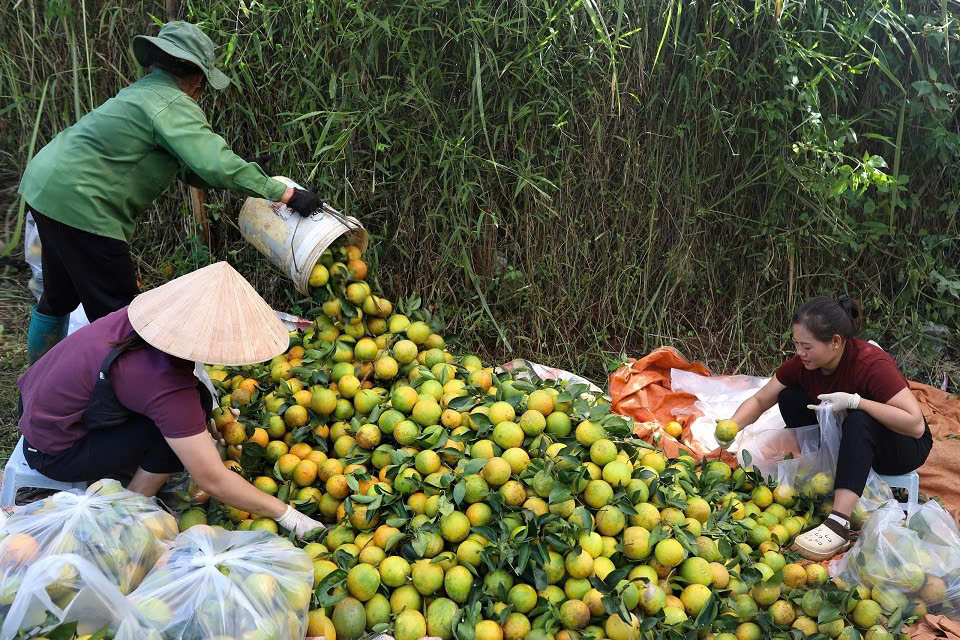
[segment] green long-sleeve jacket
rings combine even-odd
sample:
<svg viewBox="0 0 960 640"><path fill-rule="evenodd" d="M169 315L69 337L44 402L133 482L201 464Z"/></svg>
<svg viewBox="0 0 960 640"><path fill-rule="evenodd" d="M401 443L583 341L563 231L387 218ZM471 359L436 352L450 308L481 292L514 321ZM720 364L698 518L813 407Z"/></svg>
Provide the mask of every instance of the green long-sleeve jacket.
<svg viewBox="0 0 960 640"><path fill-rule="evenodd" d="M129 242L135 228L137 217L179 177L193 186L204 188L223 188L246 195L279 200L286 188L284 184L267 176L257 164L247 162L235 154L222 137L213 132L200 106L179 88L174 76L159 69L137 81L60 133L37 154L27 166L18 190L31 208L66 225L96 234Z"/></svg>

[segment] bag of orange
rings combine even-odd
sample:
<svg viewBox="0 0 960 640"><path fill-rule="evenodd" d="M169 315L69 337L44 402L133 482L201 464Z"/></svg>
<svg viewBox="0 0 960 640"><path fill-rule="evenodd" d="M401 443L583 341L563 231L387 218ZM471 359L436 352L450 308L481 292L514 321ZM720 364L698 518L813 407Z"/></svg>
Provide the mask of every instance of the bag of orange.
<svg viewBox="0 0 960 640"><path fill-rule="evenodd" d="M228 531L204 525L195 525L178 536L168 555L163 558L129 599L141 617L149 621L151 629L165 638L188 640L203 640L209 638L259 638L275 640L300 640L307 630L306 619L313 592L313 564L310 556L287 540L267 531ZM141 640L139 635L118 633L115 640Z"/></svg>
<svg viewBox="0 0 960 640"><path fill-rule="evenodd" d="M41 558L54 554L72 553L90 562L125 595L134 591L178 533L176 520L162 509L155 500L126 490L116 480L101 480L91 485L85 492L75 491L61 492L27 506L23 511L9 518L0 529L0 624L5 619L29 568Z"/></svg>

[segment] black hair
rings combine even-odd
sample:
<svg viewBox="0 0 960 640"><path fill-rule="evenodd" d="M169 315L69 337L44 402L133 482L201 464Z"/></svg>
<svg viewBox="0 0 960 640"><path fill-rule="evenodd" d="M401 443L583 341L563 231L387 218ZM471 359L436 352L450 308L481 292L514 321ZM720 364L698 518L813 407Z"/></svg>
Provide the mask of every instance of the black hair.
<svg viewBox="0 0 960 640"><path fill-rule="evenodd" d="M810 331L816 339L822 342L829 342L835 334L847 339L853 338L860 333L862 322L862 310L858 301L845 294L837 298L819 296L811 299L802 305L793 316L793 324L800 324Z"/></svg>
<svg viewBox="0 0 960 640"><path fill-rule="evenodd" d="M172 56L158 47L151 44L148 56L148 67L155 67L166 71L179 78L185 78L204 73L197 65L182 59Z"/></svg>

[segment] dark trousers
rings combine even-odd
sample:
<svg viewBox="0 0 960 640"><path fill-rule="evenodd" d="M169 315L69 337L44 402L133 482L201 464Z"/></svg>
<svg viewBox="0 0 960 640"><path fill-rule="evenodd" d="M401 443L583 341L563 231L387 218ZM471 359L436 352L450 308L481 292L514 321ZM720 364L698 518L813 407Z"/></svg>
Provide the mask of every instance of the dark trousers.
<svg viewBox="0 0 960 640"><path fill-rule="evenodd" d="M146 471L159 474L174 473L184 470L182 464L153 422L141 414L131 414L130 420L116 427L92 430L65 452L51 455L37 450L24 439L24 456L29 466L51 479L67 482L90 482L105 478L115 478L127 484L138 467Z"/></svg>
<svg viewBox="0 0 960 640"><path fill-rule="evenodd" d="M932 447L932 435L928 425L920 438L914 438L897 433L885 427L863 410L850 410L847 414L842 425L842 429L835 483L835 489L847 489L861 496L871 468L881 475L901 475L916 470L924 463ZM781 413L787 427L794 428L817 423L816 413L807 407L811 402L806 392L799 386L785 388L779 395L778 402Z"/></svg>
<svg viewBox="0 0 960 640"><path fill-rule="evenodd" d="M127 243L74 228L47 217L30 208L41 240L42 254L43 292L37 307L38 313L56 317L68 315L81 303L90 322L128 305L138 293L136 274Z"/></svg>

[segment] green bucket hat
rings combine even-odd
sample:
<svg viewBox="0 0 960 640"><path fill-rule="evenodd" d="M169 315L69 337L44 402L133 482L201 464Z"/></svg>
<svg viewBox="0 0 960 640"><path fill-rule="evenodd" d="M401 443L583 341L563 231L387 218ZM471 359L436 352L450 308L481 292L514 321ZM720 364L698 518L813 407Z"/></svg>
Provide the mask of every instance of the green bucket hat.
<svg viewBox="0 0 960 640"><path fill-rule="evenodd" d="M215 67L214 43L200 28L193 24L181 21L174 21L164 25L156 37L140 35L134 37L132 44L134 54L138 62L145 67L151 63L151 46L157 47L171 56L192 63L202 70L211 86L217 90L222 90L230 84L230 79L225 74Z"/></svg>

